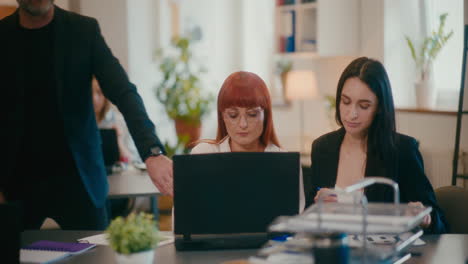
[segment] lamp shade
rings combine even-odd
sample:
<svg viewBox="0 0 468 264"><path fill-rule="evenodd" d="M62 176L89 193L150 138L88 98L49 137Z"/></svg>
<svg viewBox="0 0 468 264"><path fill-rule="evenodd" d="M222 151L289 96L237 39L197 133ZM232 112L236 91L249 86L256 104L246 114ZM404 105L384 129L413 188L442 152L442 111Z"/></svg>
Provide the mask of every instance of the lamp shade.
<svg viewBox="0 0 468 264"><path fill-rule="evenodd" d="M313 99L318 97L317 81L315 72L311 71L301 70L297 70L299 71L294 71L288 72L286 79L286 98L290 100L298 100Z"/></svg>

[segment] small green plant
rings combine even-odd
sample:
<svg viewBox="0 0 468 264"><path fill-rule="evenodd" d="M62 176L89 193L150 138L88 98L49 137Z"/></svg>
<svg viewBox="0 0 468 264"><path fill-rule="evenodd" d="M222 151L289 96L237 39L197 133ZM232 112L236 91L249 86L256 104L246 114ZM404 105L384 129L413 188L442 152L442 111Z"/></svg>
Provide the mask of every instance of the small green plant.
<svg viewBox="0 0 468 264"><path fill-rule="evenodd" d="M214 97L212 94L204 94L201 87L202 86L199 77L205 70L201 67L195 67L193 60L193 55L190 47L191 42L190 38L184 37L177 37L172 40L172 44L174 53L169 55L163 55L163 50L157 50L155 58L160 61L159 65L159 69L162 74L162 80L155 88L155 93L156 97L165 107L166 112L170 118L174 120L179 119L194 124L199 124L202 117L209 113Z"/></svg>
<svg viewBox="0 0 468 264"><path fill-rule="evenodd" d="M336 97L333 95L325 95L325 99L327 104L327 109L330 111L334 111L336 106Z"/></svg>
<svg viewBox="0 0 468 264"><path fill-rule="evenodd" d="M436 58L440 51L446 43L453 35L453 29L446 35L444 31L445 23L448 13L443 13L445 14L440 15L439 20L440 23L437 31L432 32L431 36L425 38L422 43L420 50L416 51L415 46L412 40L407 36L405 37L413 59L419 72L419 79L424 80L428 77L427 75L431 64Z"/></svg>
<svg viewBox="0 0 468 264"><path fill-rule="evenodd" d="M276 68L275 70L279 75L284 74L288 72L292 69L292 63L290 60L284 59L279 59L276 63Z"/></svg>
<svg viewBox="0 0 468 264"><path fill-rule="evenodd" d="M180 154L188 154L191 150L186 146L189 141L190 140L188 135L181 135L180 137L179 135L175 145L171 145L167 140L164 144L164 147L166 151L166 156L170 158L171 158L175 155Z"/></svg>
<svg viewBox="0 0 468 264"><path fill-rule="evenodd" d="M336 97L333 95L325 95L324 97L326 105L327 114L329 121L330 127L332 128L336 128L337 124L335 120L336 101Z"/></svg>
<svg viewBox="0 0 468 264"><path fill-rule="evenodd" d="M149 250L155 248L159 240L159 233L156 222L153 218L153 215L142 212L138 214L132 213L125 218L119 217L113 220L105 232L106 232L111 247L118 253L127 255L130 254Z"/></svg>

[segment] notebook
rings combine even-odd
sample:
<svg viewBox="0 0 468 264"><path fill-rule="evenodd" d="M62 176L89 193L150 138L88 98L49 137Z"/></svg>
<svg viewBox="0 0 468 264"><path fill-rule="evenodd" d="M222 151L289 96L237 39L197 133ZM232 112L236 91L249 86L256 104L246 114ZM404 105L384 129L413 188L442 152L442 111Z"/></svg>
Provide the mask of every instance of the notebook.
<svg viewBox="0 0 468 264"><path fill-rule="evenodd" d="M174 174L174 207L175 245L178 250L188 250L226 248L257 248L267 241L267 226L279 215L296 215L299 210L299 173L300 169L299 152L263 153L232 152L228 153L185 155L174 156L173 160Z"/></svg>
<svg viewBox="0 0 468 264"><path fill-rule="evenodd" d="M20 251L20 263L51 263L72 255L76 255L88 250L96 246L95 244L83 243L55 242L57 241L42 240L33 243L25 247L22 247Z"/></svg>

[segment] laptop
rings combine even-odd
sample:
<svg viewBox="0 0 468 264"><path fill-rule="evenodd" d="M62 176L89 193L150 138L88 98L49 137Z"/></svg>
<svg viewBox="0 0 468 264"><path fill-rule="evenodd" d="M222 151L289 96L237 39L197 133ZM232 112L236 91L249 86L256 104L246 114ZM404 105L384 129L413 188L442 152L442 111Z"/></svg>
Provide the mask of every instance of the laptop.
<svg viewBox="0 0 468 264"><path fill-rule="evenodd" d="M228 153L185 155L174 156L173 160L174 172L174 221L175 245L177 250L192 250L238 248L259 248L268 240L267 227L276 217L283 215L294 215L299 213L299 152L265 153L232 152Z"/></svg>
<svg viewBox="0 0 468 264"><path fill-rule="evenodd" d="M118 145L117 134L115 129L99 129L100 134L102 143L102 149L104 161L106 168L106 169L110 168L118 161L120 157L120 153Z"/></svg>

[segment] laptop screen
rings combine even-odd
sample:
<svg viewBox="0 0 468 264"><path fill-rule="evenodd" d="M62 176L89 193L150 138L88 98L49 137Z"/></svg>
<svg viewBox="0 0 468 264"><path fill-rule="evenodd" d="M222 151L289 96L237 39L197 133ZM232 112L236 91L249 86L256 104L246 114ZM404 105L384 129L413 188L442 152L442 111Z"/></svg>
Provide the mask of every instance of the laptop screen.
<svg viewBox="0 0 468 264"><path fill-rule="evenodd" d="M229 234L267 232L267 226L279 215L296 215L299 210L299 153L294 152L272 153L259 153L236 152L232 153L224 153L174 156L174 210L175 234L187 235L196 234Z"/></svg>

